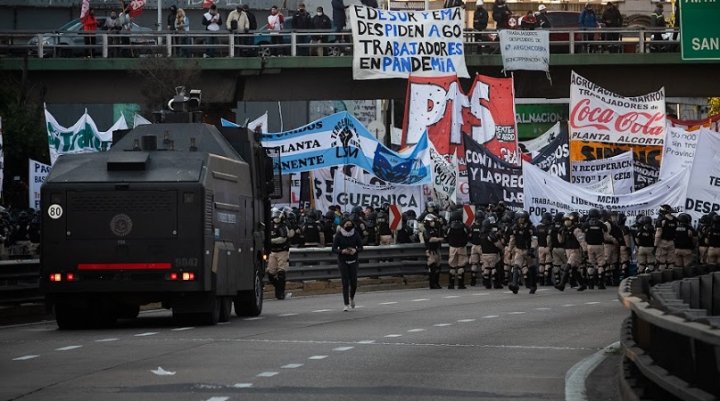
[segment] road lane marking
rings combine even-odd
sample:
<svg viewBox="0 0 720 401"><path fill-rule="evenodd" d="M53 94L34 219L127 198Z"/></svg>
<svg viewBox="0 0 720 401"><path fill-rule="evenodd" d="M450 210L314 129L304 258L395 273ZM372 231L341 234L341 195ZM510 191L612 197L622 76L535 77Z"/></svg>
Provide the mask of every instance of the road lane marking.
<svg viewBox="0 0 720 401"><path fill-rule="evenodd" d="M133 335L136 337L141 337L150 336L158 334L158 332L147 332L143 333Z"/></svg>
<svg viewBox="0 0 720 401"><path fill-rule="evenodd" d="M332 311L332 309L317 309L319 310L314 310L311 312L315 313L319 313Z"/></svg>
<svg viewBox="0 0 720 401"><path fill-rule="evenodd" d="M461 320L457 320L457 322L462 323L468 323L476 321L476 319L459 319Z"/></svg>
<svg viewBox="0 0 720 401"><path fill-rule="evenodd" d="M294 363L292 364L287 364L283 366L281 366L281 368L286 369L293 369L298 368L303 366L305 364L299 363Z"/></svg>
<svg viewBox="0 0 720 401"><path fill-rule="evenodd" d="M443 327L450 326L453 324L449 323L439 323L437 324L432 325L435 327Z"/></svg>
<svg viewBox="0 0 720 401"><path fill-rule="evenodd" d="M429 301L429 299L427 298L418 298L420 299L416 299L410 300L413 302L418 302Z"/></svg>
<svg viewBox="0 0 720 401"><path fill-rule="evenodd" d="M316 355L308 358L308 359L313 360L320 360L324 359L328 357L327 355Z"/></svg>
<svg viewBox="0 0 720 401"><path fill-rule="evenodd" d="M68 346L55 349L55 351L65 351L77 349L82 347L82 345L71 345L73 346Z"/></svg>
<svg viewBox="0 0 720 401"><path fill-rule="evenodd" d="M101 339L95 340L95 342L99 343L110 342L117 341L120 339L118 338L103 338L105 339Z"/></svg>
<svg viewBox="0 0 720 401"><path fill-rule="evenodd" d="M296 316L299 314L297 313L286 313L278 315L278 317L285 317Z"/></svg>
<svg viewBox="0 0 720 401"><path fill-rule="evenodd" d="M574 304L565 304L561 306L565 307L573 307L576 305Z"/></svg>
<svg viewBox="0 0 720 401"><path fill-rule="evenodd" d="M389 305L396 304L399 302L392 301L390 302L385 302L378 304L381 305Z"/></svg>
<svg viewBox="0 0 720 401"><path fill-rule="evenodd" d="M357 342L359 344L371 344L375 343L375 340L362 340Z"/></svg>
<svg viewBox="0 0 720 401"><path fill-rule="evenodd" d="M588 305L592 305L599 304L602 302L593 301L595 302L587 302L584 304Z"/></svg>
<svg viewBox="0 0 720 401"><path fill-rule="evenodd" d="M451 296L446 296L443 298L447 299L451 299L460 298L460 296L456 295L449 295Z"/></svg>
<svg viewBox="0 0 720 401"><path fill-rule="evenodd" d="M535 308L535 310L542 311L546 311L551 310L551 308L545 307L538 307L540 308Z"/></svg>
<svg viewBox="0 0 720 401"><path fill-rule="evenodd" d="M512 312L507 313L511 315L516 315L525 314L526 312L519 311L516 311Z"/></svg>
<svg viewBox="0 0 720 401"><path fill-rule="evenodd" d="M487 315L485 316L482 317L486 319L492 318L496 318L500 316L498 315Z"/></svg>
<svg viewBox="0 0 720 401"><path fill-rule="evenodd" d="M38 355L27 355L19 357L18 357L11 359L14 361L22 361L37 358L40 356Z"/></svg>
<svg viewBox="0 0 720 401"><path fill-rule="evenodd" d="M189 330L195 329L195 327L179 327L181 328L177 328L171 329L171 331L175 331L177 332Z"/></svg>
<svg viewBox="0 0 720 401"><path fill-rule="evenodd" d="M260 320L264 319L264 317L258 316L259 317L255 317L245 318L242 320L246 321L251 321Z"/></svg>
<svg viewBox="0 0 720 401"><path fill-rule="evenodd" d="M386 338L393 338L402 337L402 335L400 334L390 334L388 335L383 336Z"/></svg>
<svg viewBox="0 0 720 401"><path fill-rule="evenodd" d="M208 401L226 401L230 398L228 397L212 397L207 400Z"/></svg>
<svg viewBox="0 0 720 401"><path fill-rule="evenodd" d="M340 352L342 352L350 350L354 348L355 347L349 346L345 346L347 347L339 347L333 348L333 351Z"/></svg>
<svg viewBox="0 0 720 401"><path fill-rule="evenodd" d="M555 346L535 345L531 344L527 345L477 344L465 344L425 343L399 342L377 342L372 345L399 346L430 347L472 348L486 348L530 350L546 350L579 351L589 351L594 352L599 350L599 348L593 347L563 347ZM332 345L342 343L337 341L299 340L281 340L259 339L233 339L227 341L242 343L288 344L309 344L313 345L324 344L328 344ZM325 359L329 355L318 355L307 358L310 359ZM357 342L352 342L352 344L357 344Z"/></svg>
<svg viewBox="0 0 720 401"><path fill-rule="evenodd" d="M278 374L279 374L279 372L271 371L265 371L267 372L262 372L258 374L257 373L257 377L272 377Z"/></svg>
<svg viewBox="0 0 720 401"><path fill-rule="evenodd" d="M254 385L251 383L237 383L232 386L234 388L250 388Z"/></svg>
<svg viewBox="0 0 720 401"><path fill-rule="evenodd" d="M565 376L565 399L569 400L584 401L588 400L586 388L586 380L591 373L606 358L607 354L611 353L618 349L620 343L616 342L609 345L603 349L582 360L569 369Z"/></svg>
<svg viewBox="0 0 720 401"><path fill-rule="evenodd" d="M489 293L474 293L471 295L476 296L480 296L489 295Z"/></svg>
<svg viewBox="0 0 720 401"><path fill-rule="evenodd" d="M426 331L426 329L420 328L414 328L416 329L412 329L408 330L408 332L413 333Z"/></svg>

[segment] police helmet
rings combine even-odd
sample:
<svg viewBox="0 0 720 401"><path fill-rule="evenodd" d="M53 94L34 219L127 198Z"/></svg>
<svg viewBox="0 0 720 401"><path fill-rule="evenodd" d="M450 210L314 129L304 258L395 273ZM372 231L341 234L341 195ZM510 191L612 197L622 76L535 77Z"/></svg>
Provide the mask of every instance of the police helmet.
<svg viewBox="0 0 720 401"><path fill-rule="evenodd" d="M451 222L458 221L462 222L463 218L463 214L461 210L456 210L452 212L451 212L449 217L449 221Z"/></svg>
<svg viewBox="0 0 720 401"><path fill-rule="evenodd" d="M617 214L617 223L622 226L625 225L626 219L627 219L625 214L621 212Z"/></svg>
<svg viewBox="0 0 720 401"><path fill-rule="evenodd" d="M692 220L690 215L686 213L681 213L678 217L678 221L681 223L686 224L690 224Z"/></svg>
<svg viewBox="0 0 720 401"><path fill-rule="evenodd" d="M435 202L431 201L426 204L426 211L432 213L437 211L437 206Z"/></svg>
<svg viewBox="0 0 720 401"><path fill-rule="evenodd" d="M526 211L523 210L516 213L515 216L518 221L527 222L529 218L529 215L527 211Z"/></svg>
<svg viewBox="0 0 720 401"><path fill-rule="evenodd" d="M545 224L549 224L552 220L552 214L548 212L544 212L542 216L541 223Z"/></svg>
<svg viewBox="0 0 720 401"><path fill-rule="evenodd" d="M425 217L423 221L424 223L429 224L434 224L438 219L434 214L428 213Z"/></svg>
<svg viewBox="0 0 720 401"><path fill-rule="evenodd" d="M280 209L274 208L273 208L271 213L271 217L272 219L275 223L279 223L283 218L283 213Z"/></svg>
<svg viewBox="0 0 720 401"><path fill-rule="evenodd" d="M659 214L662 216L673 213L673 210L671 206L667 204L665 204L660 207Z"/></svg>
<svg viewBox="0 0 720 401"><path fill-rule="evenodd" d="M565 216L563 212L559 212L555 214L553 221L557 223L559 223L563 221Z"/></svg>
<svg viewBox="0 0 720 401"><path fill-rule="evenodd" d="M416 212L414 210L410 210L406 212L405 212L410 220L415 220L417 217Z"/></svg>
<svg viewBox="0 0 720 401"><path fill-rule="evenodd" d="M352 213L357 214L361 214L363 213L363 209L361 205L360 207L359 205L354 207L353 206Z"/></svg>
<svg viewBox="0 0 720 401"><path fill-rule="evenodd" d="M588 214L589 218L595 219L599 219L601 216L601 214L599 210L595 208L591 208Z"/></svg>
<svg viewBox="0 0 720 401"><path fill-rule="evenodd" d="M475 220L478 221L483 221L485 218L485 214L482 210L478 209L475 213Z"/></svg>
<svg viewBox="0 0 720 401"><path fill-rule="evenodd" d="M715 214L717 215L712 216L712 223L715 224L720 224L720 215Z"/></svg>
<svg viewBox="0 0 720 401"><path fill-rule="evenodd" d="M708 214L704 215L699 219L699 224L705 226L703 225L707 225L711 222L711 218Z"/></svg>

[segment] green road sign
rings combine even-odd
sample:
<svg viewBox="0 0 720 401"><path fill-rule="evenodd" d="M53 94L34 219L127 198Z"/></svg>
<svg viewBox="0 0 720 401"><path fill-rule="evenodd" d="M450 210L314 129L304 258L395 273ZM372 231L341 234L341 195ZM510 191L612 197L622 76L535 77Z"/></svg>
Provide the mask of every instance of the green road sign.
<svg viewBox="0 0 720 401"><path fill-rule="evenodd" d="M680 0L680 6L681 51L683 60L720 60L720 25L719 21L720 15L720 0Z"/></svg>

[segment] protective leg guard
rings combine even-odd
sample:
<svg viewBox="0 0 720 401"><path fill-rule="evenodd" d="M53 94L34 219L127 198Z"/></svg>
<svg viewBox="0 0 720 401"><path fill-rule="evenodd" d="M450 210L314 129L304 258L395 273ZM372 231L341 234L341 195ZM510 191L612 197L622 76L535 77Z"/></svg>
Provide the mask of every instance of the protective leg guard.
<svg viewBox="0 0 720 401"><path fill-rule="evenodd" d="M511 278L511 266L509 265L504 265L505 276L503 284L507 286L510 282Z"/></svg>
<svg viewBox="0 0 720 401"><path fill-rule="evenodd" d="M519 282L521 273L519 267L513 267L511 271L511 276L510 280L509 289L515 294L517 294L519 290Z"/></svg>
<svg viewBox="0 0 720 401"><path fill-rule="evenodd" d="M537 267L532 266L534 267L529 267L528 278L529 276L529 281L526 286L530 289L529 294L535 294L537 287L536 276L537 278Z"/></svg>
<svg viewBox="0 0 720 401"><path fill-rule="evenodd" d="M594 289L596 278L596 270L593 266L589 266L586 271L586 278L587 276L586 284L589 289Z"/></svg>
<svg viewBox="0 0 720 401"><path fill-rule="evenodd" d="M471 270L470 279L470 286L476 286L477 284L477 275L476 268Z"/></svg>
<svg viewBox="0 0 720 401"><path fill-rule="evenodd" d="M491 289L492 288L491 279L492 270L490 269L484 269L483 272L482 278L484 287L487 289Z"/></svg>
<svg viewBox="0 0 720 401"><path fill-rule="evenodd" d="M465 282L465 276L464 269L459 269L458 280L458 284L457 288L460 289L466 289Z"/></svg>
<svg viewBox="0 0 720 401"><path fill-rule="evenodd" d="M494 279L494 288L497 289L502 289L503 287L503 274L497 267L494 271L493 275Z"/></svg>
<svg viewBox="0 0 720 401"><path fill-rule="evenodd" d="M285 299L285 289L286 275L285 271L279 271L277 275L277 279L275 287L275 293L276 299L281 300Z"/></svg>
<svg viewBox="0 0 720 401"><path fill-rule="evenodd" d="M553 272L554 284L556 285L560 283L561 278L563 269L562 266L558 265L553 265Z"/></svg>
<svg viewBox="0 0 720 401"><path fill-rule="evenodd" d="M454 289L455 287L456 270L454 269L450 269L448 275L448 289Z"/></svg>
<svg viewBox="0 0 720 401"><path fill-rule="evenodd" d="M439 266L435 265L431 265L430 269L429 282L430 289L440 289L441 287L439 283L440 275L440 270Z"/></svg>
<svg viewBox="0 0 720 401"><path fill-rule="evenodd" d="M569 280L570 276L570 270L571 270L570 266L566 266L560 269L561 270L557 284L554 287L560 291L564 291L565 287Z"/></svg>
<svg viewBox="0 0 720 401"><path fill-rule="evenodd" d="M578 284L577 292L578 291L583 291L587 289L586 284L585 286L585 281L580 272L579 269L574 269L572 274Z"/></svg>
<svg viewBox="0 0 720 401"><path fill-rule="evenodd" d="M602 273L598 273L598 282L597 282L599 291L600 290L602 290L606 289L605 282L605 272L600 272Z"/></svg>
<svg viewBox="0 0 720 401"><path fill-rule="evenodd" d="M619 280L618 282L622 280L623 279L630 277L629 264L628 262L623 262L621 266L621 269L622 275Z"/></svg>

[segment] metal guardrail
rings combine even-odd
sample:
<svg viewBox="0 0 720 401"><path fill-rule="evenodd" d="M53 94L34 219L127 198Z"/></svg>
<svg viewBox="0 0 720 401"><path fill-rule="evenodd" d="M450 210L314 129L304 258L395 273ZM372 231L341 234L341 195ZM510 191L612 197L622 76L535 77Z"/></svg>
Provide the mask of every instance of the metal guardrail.
<svg viewBox="0 0 720 401"><path fill-rule="evenodd" d="M696 266L689 268L679 268L631 277L623 281L618 291L619 300L631 311L631 316L622 323L621 340L624 353L623 368L629 377L621 377L621 392L624 398L630 400L644 399L671 400L717 400L720 396L720 331L720 286L720 266Z"/></svg>
<svg viewBox="0 0 720 401"><path fill-rule="evenodd" d="M401 245L377 246L367 246L359 255L360 264L358 277L394 276L426 274L426 260L424 246L420 244L405 244ZM43 297L39 292L39 284L40 264L37 258L27 260L18 260L0 261L0 305L14 305L25 303L42 301ZM315 280L327 280L341 278L337 265L337 255L331 253L331 247L324 248L291 248L290 253L290 267L287 273L287 280L292 281ZM447 254L447 245L440 251Z"/></svg>
<svg viewBox="0 0 720 401"><path fill-rule="evenodd" d="M42 301L43 297L39 291L39 286L40 264L38 259L26 259L24 260L6 260L0 261L0 305L14 305Z"/></svg>
<svg viewBox="0 0 720 401"><path fill-rule="evenodd" d="M267 57L275 55L290 56L315 55L318 48L322 48L325 55L333 56L348 55L352 54L352 34L348 31L340 32L307 30L277 32L257 31L245 34L221 33L209 33L205 31L194 31L181 33L157 32L109 33L103 30L91 35L81 32L48 32L24 31L0 32L0 57L62 58L91 56L103 58L126 57ZM572 54L605 52L619 53L679 52L679 32L674 29L637 29L604 28L591 30L571 29L550 29L550 52ZM500 54L497 31L485 31L466 30L464 34L465 54ZM86 44L85 38L93 38L94 44ZM312 42L317 37L324 38L322 43Z"/></svg>

